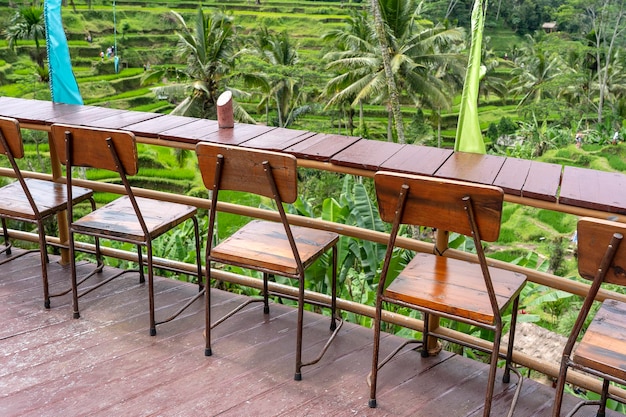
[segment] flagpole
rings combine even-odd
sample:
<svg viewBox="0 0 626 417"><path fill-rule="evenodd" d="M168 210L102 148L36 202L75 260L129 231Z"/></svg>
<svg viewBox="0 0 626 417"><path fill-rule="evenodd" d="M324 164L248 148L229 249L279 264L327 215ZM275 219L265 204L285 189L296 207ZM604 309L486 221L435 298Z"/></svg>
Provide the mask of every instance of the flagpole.
<svg viewBox="0 0 626 417"><path fill-rule="evenodd" d="M117 44L116 35L116 4L115 0L113 0L113 9L114 31L114 63L115 73L119 73L119 61Z"/></svg>

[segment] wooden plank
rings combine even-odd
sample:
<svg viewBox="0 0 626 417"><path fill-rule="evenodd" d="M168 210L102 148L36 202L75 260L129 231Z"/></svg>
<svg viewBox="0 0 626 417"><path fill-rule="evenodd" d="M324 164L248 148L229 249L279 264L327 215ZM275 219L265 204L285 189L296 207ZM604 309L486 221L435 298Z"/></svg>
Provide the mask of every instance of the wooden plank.
<svg viewBox="0 0 626 417"><path fill-rule="evenodd" d="M36 117L30 117L30 119L21 114L20 118L23 122L27 122L37 124L45 123L46 124L50 124L59 118L64 116L73 114L82 110L83 106L77 105L72 105L60 103L50 103L50 106L42 105L36 110Z"/></svg>
<svg viewBox="0 0 626 417"><path fill-rule="evenodd" d="M434 174L434 176L491 185L495 180L506 158L500 156L463 152L454 152Z"/></svg>
<svg viewBox="0 0 626 417"><path fill-rule="evenodd" d="M331 157L357 142L361 138L348 136L329 134L315 134L283 150L299 158L324 162L328 162Z"/></svg>
<svg viewBox="0 0 626 417"><path fill-rule="evenodd" d="M402 151L396 153L381 165L381 169L399 172L422 175L427 175L432 176L454 152L450 149L446 149L422 146L405 146Z"/></svg>
<svg viewBox="0 0 626 417"><path fill-rule="evenodd" d="M514 195L521 196L521 191L524 184L531 166L531 161L517 158L512 158L508 157L505 161L493 184L503 189L505 193Z"/></svg>
<svg viewBox="0 0 626 417"><path fill-rule="evenodd" d="M608 299L603 303L586 331L581 341L574 351L574 362L610 376L622 380L626 379L626 370L623 365L626 361L626 327L623 322L626 315L626 303Z"/></svg>
<svg viewBox="0 0 626 417"><path fill-rule="evenodd" d="M302 416L307 415L413 415L463 417L481 416L487 365L445 352L436 357L422 359L416 351L408 350L386 365L379 374L379 409L367 408L369 390L364 380L371 367L371 329L346 323L325 357L318 364L304 368L303 381L293 382L296 312L292 306L272 304L270 316L263 315L261 304L255 304L217 327L213 333L213 357L203 356L203 304L198 301L177 320L159 326L157 337L151 338L147 331L148 316L146 285L137 283L137 274L128 274L81 298L81 320L71 319L70 296L54 299L51 311L42 308L38 256L35 252L0 266L0 316L11 317L9 329L4 325L0 339L0 391L0 414L4 416L39 416L44 408L47 415L199 415L223 413L233 415L242 410L258 415ZM526 378L516 414L527 416L548 416L554 392L551 387ZM197 285L155 277L157 316L164 317L190 295L197 294ZM329 334L329 318L306 311L305 316L305 359L313 356ZM245 296L212 290L214 316L228 311ZM509 386L497 382L493 415L504 415L515 381L514 376ZM57 263L57 257L51 254L50 273L51 286L66 288L70 269ZM390 351L402 338L386 334L381 340L382 354ZM563 410L569 411L577 399L566 393ZM96 282L117 271L107 267L102 275L94 277ZM202 385L202 400L198 401L198 381L209 381ZM82 264L81 272L94 265ZM620 414L610 411L606 415L612 417Z"/></svg>
<svg viewBox="0 0 626 417"><path fill-rule="evenodd" d="M160 133L174 129L201 119L196 118L170 115L163 115L163 116L150 119L126 126L124 130L131 130L136 136L140 136L152 138L158 138Z"/></svg>
<svg viewBox="0 0 626 417"><path fill-rule="evenodd" d="M603 211L610 213L626 214L626 175L622 173L600 171L576 167L566 166L563 171L563 177L561 183L561 188L558 203Z"/></svg>
<svg viewBox="0 0 626 417"><path fill-rule="evenodd" d="M561 165L535 161L531 161L531 166L522 189L522 196L524 197L553 202L557 202L557 195L561 177Z"/></svg>
<svg viewBox="0 0 626 417"><path fill-rule="evenodd" d="M237 265L247 264L257 270L270 270L285 274L294 275L298 274L298 266L293 256L293 252L283 227L282 223L254 220L217 245L212 251L212 259L218 262ZM292 226L292 232L300 257L305 267L336 242L339 236L335 233L302 227Z"/></svg>
<svg viewBox="0 0 626 417"><path fill-rule="evenodd" d="M67 206L67 202L66 188L65 184L27 178L25 180L28 188L32 196L41 218L45 218L57 212L63 211ZM8 216L23 218L27 218L34 221L37 217L32 208L20 183L16 181L11 183L0 189L4 195L0 201L0 212ZM87 198L93 191L80 187L73 187L73 201L79 202Z"/></svg>
<svg viewBox="0 0 626 417"><path fill-rule="evenodd" d="M47 101L5 97L1 104L0 112L3 116L16 118L22 122L26 122L34 124L45 124L43 120L40 117L40 113L48 111L54 104L48 101Z"/></svg>
<svg viewBox="0 0 626 417"><path fill-rule="evenodd" d="M266 162L270 165L278 194L283 202L292 203L298 198L297 187L297 162L295 157L283 153L279 153L206 143L200 143L195 147L198 160L198 167L202 176L203 183L207 189L212 190L216 185L216 179L218 164L222 160L219 184L220 189L248 193L252 193L270 198L274 197L275 190L270 184L265 171L264 163Z"/></svg>
<svg viewBox="0 0 626 417"><path fill-rule="evenodd" d="M494 324L494 316L481 268L479 264L426 254L418 253L407 266L389 285L385 291L386 297L420 307L490 325ZM489 268L495 295L498 306L501 312L520 293L526 281L526 277L521 274L494 268Z"/></svg>
<svg viewBox="0 0 626 417"><path fill-rule="evenodd" d="M144 233L129 199L124 196L113 201L95 211L91 212L74 222L74 229L79 233L97 233L108 236L114 239L129 239L140 242L144 240ZM155 238L179 224L195 215L196 207L169 202L137 197L137 202L149 234Z"/></svg>
<svg viewBox="0 0 626 417"><path fill-rule="evenodd" d="M361 139L335 155L331 159L331 163L338 165L374 171L378 170L383 163L391 157L404 149L408 145L403 145L389 142Z"/></svg>
<svg viewBox="0 0 626 417"><path fill-rule="evenodd" d="M260 134L249 140L242 143L241 146L272 151L281 151L315 134L314 132L281 128L276 128L266 133Z"/></svg>
<svg viewBox="0 0 626 417"><path fill-rule="evenodd" d="M262 391L254 397L254 401L241 401L222 413L225 416L258 415L286 415L293 416L303 412L303 403L305 409L309 409L311 403L318 405L320 397L333 396L335 406L331 405L328 410L336 409L338 404L344 404L355 398L362 398L367 388L365 379L371 365L372 345L371 333L365 329L351 328L342 331L320 363L304 368L302 381L297 382L287 379L282 379L273 384L263 381ZM317 343L313 346L309 345L304 354L305 357L311 357L315 355L321 346ZM309 333L322 330L314 340L321 340L324 336L328 336L328 329L318 329L312 329ZM350 384L346 387L342 386L348 381L361 380L362 384ZM383 339L383 347L387 345ZM349 343L345 338L352 339ZM308 415L321 415L314 413Z"/></svg>
<svg viewBox="0 0 626 417"><path fill-rule="evenodd" d="M237 146L258 136L273 131L275 127L260 126L248 124L236 123L233 128L226 128L218 129L208 134L201 137L199 140L227 145Z"/></svg>
<svg viewBox="0 0 626 417"><path fill-rule="evenodd" d="M219 129L217 121L205 119L198 119L182 125L177 125L177 126L159 133L159 139L172 140L185 143L191 143L195 144L199 139L213 133Z"/></svg>
<svg viewBox="0 0 626 417"><path fill-rule="evenodd" d="M292 395L293 390L299 390L302 383L308 380L318 385L324 385L317 377L309 367L303 368L303 381L297 382L293 381L294 360L293 353L295 333L295 315L281 315L254 326L243 332L238 332L220 341L229 345L236 344L235 350L222 351L222 355L205 358L209 364L219 360L219 375L220 383L208 385L204 395L206 403L201 404L181 392L197 381L208 379L217 380L204 369L196 369L185 375L179 372L177 378L169 382L168 386L174 396L184 396L187 401L168 402L156 389L141 396L148 397L150 403L165 407L168 415L177 415L230 414L237 410L238 415L275 415L281 407L298 406L300 399ZM305 312L305 337L309 337L305 344L304 358L313 357L323 344L323 338L329 335L327 318L313 318ZM269 414L261 405L261 398L268 393L275 393L279 399ZM326 365L332 363L334 342L327 354L322 360ZM257 405L255 412L251 414L247 413L246 406ZM255 365L248 367L241 366L243 361L254 361ZM258 318L247 319L248 325L260 322ZM145 398L137 398L134 405L140 407ZM119 409L114 407L109 415L119 414ZM269 335L273 335L273 339L267 340ZM227 321L224 325L230 327Z"/></svg>
<svg viewBox="0 0 626 417"><path fill-rule="evenodd" d="M115 113L119 112L119 110L110 109L91 106L76 106L79 108L74 112L69 112L56 117L52 121L55 123L83 126L89 126L92 121L111 116Z"/></svg>
<svg viewBox="0 0 626 417"><path fill-rule="evenodd" d="M165 116L157 113L131 111L123 111L121 112L117 112L108 117L91 121L90 126L99 128L118 129L126 128L128 126L140 122L157 118L162 118Z"/></svg>

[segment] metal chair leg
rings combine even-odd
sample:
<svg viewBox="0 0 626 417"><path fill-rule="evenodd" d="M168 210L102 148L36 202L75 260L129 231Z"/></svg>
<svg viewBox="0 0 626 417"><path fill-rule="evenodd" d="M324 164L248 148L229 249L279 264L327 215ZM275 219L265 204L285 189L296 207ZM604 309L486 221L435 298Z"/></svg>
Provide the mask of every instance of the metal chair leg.
<svg viewBox="0 0 626 417"><path fill-rule="evenodd" d="M142 247L141 245L137 244L136 247L137 247L138 259L138 268L140 276L139 284L140 283L144 283L145 281L144 266L143 262Z"/></svg>
<svg viewBox="0 0 626 417"><path fill-rule="evenodd" d="M5 247L0 253L2 252L6 253L7 256L11 255L11 245L8 233L8 228L6 222L6 220L3 216L0 220L1 220L3 232L3 235Z"/></svg>
<svg viewBox="0 0 626 417"><path fill-rule="evenodd" d="M264 314L269 314L269 295L268 282L270 278L270 274L264 272L263 275L263 298L264 308L263 310Z"/></svg>
<svg viewBox="0 0 626 417"><path fill-rule="evenodd" d="M73 318L76 319L80 318L79 308L78 303L78 294L77 273L76 269L74 233L70 229L69 234L69 251L71 274L71 283L73 311Z"/></svg>
<svg viewBox="0 0 626 417"><path fill-rule="evenodd" d="M151 337L156 335L155 304L154 299L154 281L153 264L152 247L151 242L152 241L148 240L146 245L147 257L148 279L149 302L150 314L150 329L149 331ZM139 252L139 258L142 259L142 254L143 253ZM143 271L143 267L139 270Z"/></svg>
<svg viewBox="0 0 626 417"><path fill-rule="evenodd" d="M429 323L429 317L430 317L429 313L424 312L423 315L423 319L424 325L423 334L422 338L424 342L421 350L421 354L422 358L426 358L429 357L428 347L429 329L430 328Z"/></svg>
<svg viewBox="0 0 626 417"><path fill-rule="evenodd" d="M483 415L485 417L489 417L490 415L492 401L495 384L495 380L497 369L497 364L499 357L499 351L500 343L502 332L502 328L496 328L495 335L493 345L493 349L491 353L490 362L490 367L488 376L487 387L485 397L485 401Z"/></svg>
<svg viewBox="0 0 626 417"><path fill-rule="evenodd" d="M43 232L43 226L42 222L38 222L39 234L39 241L41 261L42 279L43 288L44 296L44 306L46 309L50 309L50 299L48 278L47 269L48 259L46 241L45 236L45 232Z"/></svg>
<svg viewBox="0 0 626 417"><path fill-rule="evenodd" d="M299 280L298 310L297 328L297 332L296 361L296 368L294 378L294 380L299 381L302 379L301 371L302 363L302 345L303 327L303 323L304 295L304 275Z"/></svg>
<svg viewBox="0 0 626 417"><path fill-rule="evenodd" d="M518 308L519 304L519 296L514 301L512 306L512 310L507 350L506 362L502 381L505 383L510 383L510 375L512 359L512 355L514 347L514 341L516 328Z"/></svg>
<svg viewBox="0 0 626 417"><path fill-rule="evenodd" d="M335 331L337 326L336 321L336 313L337 279L337 253L338 251L336 245L332 247L332 286L331 291L332 295L331 302L331 319L330 330Z"/></svg>
<svg viewBox="0 0 626 417"><path fill-rule="evenodd" d="M205 356L212 356L211 341L211 314L210 310L211 300L211 283L210 262L206 261L205 286L205 292L204 296L205 304Z"/></svg>

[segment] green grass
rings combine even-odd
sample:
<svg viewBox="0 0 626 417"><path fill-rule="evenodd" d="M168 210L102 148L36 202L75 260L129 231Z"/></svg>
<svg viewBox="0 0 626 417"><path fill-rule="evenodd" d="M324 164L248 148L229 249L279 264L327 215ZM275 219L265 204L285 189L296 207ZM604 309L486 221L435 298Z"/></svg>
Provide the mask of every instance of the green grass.
<svg viewBox="0 0 626 417"><path fill-rule="evenodd" d="M569 215L565 213L547 210L539 210L536 215L537 220L552 228L559 233L563 234L566 233L571 233L575 230L576 226L577 219L574 215Z"/></svg>

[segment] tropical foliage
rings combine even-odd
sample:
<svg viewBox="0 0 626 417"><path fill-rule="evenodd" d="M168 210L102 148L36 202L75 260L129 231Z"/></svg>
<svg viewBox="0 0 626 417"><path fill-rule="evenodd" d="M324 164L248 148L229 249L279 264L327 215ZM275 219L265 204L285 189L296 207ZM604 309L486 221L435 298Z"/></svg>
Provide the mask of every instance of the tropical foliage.
<svg viewBox="0 0 626 417"><path fill-rule="evenodd" d="M40 41L45 39L45 28L43 12L43 8L39 6L26 6L19 8L11 20L9 26L6 28L5 33L9 48L15 48L19 40L25 40L30 39L34 40L36 48L35 53L35 59L39 67L43 68L44 57L41 50Z"/></svg>
<svg viewBox="0 0 626 417"><path fill-rule="evenodd" d="M380 2L381 14L384 20L384 41L390 56L390 68L396 88L414 104L431 108L448 108L464 71L464 59L460 53L464 41L465 31L460 28L451 28L422 19L423 9L413 1L388 0ZM390 128L393 116L391 112L390 91L387 84L388 75L384 65L376 25L367 12L353 12L345 28L328 32L324 37L338 47L324 56L328 63L327 68L338 73L325 87L323 94L328 98L327 107L346 103L354 107L363 102L385 104L389 110ZM387 138L392 139L391 128Z"/></svg>
<svg viewBox="0 0 626 417"><path fill-rule="evenodd" d="M184 68L168 67L148 73L143 79L144 84L168 76L175 76L177 81L188 80L188 84L182 84L178 83L158 89L158 94L172 94L177 97L182 91L186 97L172 110L171 114L216 119L217 109L217 99L221 91L225 89L239 53L237 44L236 29L233 23L233 18L221 12L205 14L202 9L198 9L194 26L189 26L181 14L171 11L180 27L178 34L177 55L187 63ZM253 121L239 107L237 117L246 121ZM236 91L234 96L238 96L240 92Z"/></svg>

